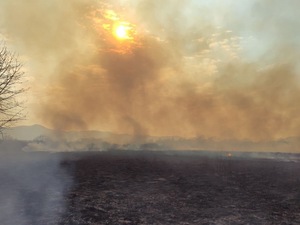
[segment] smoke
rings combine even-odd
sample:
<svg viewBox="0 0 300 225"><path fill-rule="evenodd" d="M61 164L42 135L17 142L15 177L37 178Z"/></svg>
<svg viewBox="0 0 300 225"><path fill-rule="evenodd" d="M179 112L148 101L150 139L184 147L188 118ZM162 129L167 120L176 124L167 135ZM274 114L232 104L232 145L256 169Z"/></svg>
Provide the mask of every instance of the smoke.
<svg viewBox="0 0 300 225"><path fill-rule="evenodd" d="M10 141L2 141L0 144L0 176L1 180L0 191L0 204L1 212L0 214L1 224L5 225L18 224L30 225L35 224L41 224L49 222L49 224L58 224L61 220L66 207L65 203L66 193L71 186L72 180L69 173L62 168L60 164L61 160L59 155L52 154L28 153L23 152L20 150L26 146L26 142Z"/></svg>
<svg viewBox="0 0 300 225"><path fill-rule="evenodd" d="M191 0L179 1L166 0L162 2L146 0L138 1L92 1L74 0L66 2L56 0L48 2L37 0L22 2L4 0L0 3L1 11L0 23L3 31L21 52L27 55L32 76L33 113L42 123L58 130L83 129L98 129L133 134L141 141L145 135L191 137L198 136L222 139L272 140L299 135L300 120L297 115L299 111L299 67L296 62L299 55L299 22L297 15L298 1L245 1L238 3L234 0L203 2ZM135 25L136 29L135 42L130 44L120 43L111 35L103 30L102 23L106 22L103 13L105 9L111 9L118 13L119 17Z"/></svg>

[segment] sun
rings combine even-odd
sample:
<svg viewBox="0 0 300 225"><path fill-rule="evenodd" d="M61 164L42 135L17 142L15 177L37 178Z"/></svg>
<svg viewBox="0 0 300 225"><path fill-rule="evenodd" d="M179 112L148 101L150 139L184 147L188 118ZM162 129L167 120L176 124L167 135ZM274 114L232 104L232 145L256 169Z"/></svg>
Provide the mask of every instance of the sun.
<svg viewBox="0 0 300 225"><path fill-rule="evenodd" d="M127 54L131 53L136 49L141 47L142 45L140 41L140 33L137 28L136 24L126 20L119 15L113 10L107 10L101 11L100 9L98 16L97 14L92 18L95 22L95 27L98 32L99 30L99 36L105 45L104 44L104 49L106 46L108 51L116 52L122 54Z"/></svg>
<svg viewBox="0 0 300 225"><path fill-rule="evenodd" d="M137 32L136 31L136 27L134 24L120 18L120 17L117 13L112 10L105 10L102 14L103 18L102 20L98 20L102 23L102 28L109 34L114 38L110 40L116 39L123 44L126 42L129 43L134 43L136 36Z"/></svg>
<svg viewBox="0 0 300 225"><path fill-rule="evenodd" d="M113 32L114 36L120 40L128 40L132 39L131 33L132 28L129 24L125 23L119 23L115 25L114 28Z"/></svg>

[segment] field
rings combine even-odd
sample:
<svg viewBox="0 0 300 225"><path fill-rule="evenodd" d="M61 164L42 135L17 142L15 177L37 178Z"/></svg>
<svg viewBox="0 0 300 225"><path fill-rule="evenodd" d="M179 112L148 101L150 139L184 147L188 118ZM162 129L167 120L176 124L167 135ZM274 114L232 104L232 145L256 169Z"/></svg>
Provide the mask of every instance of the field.
<svg viewBox="0 0 300 225"><path fill-rule="evenodd" d="M61 225L106 224L156 224L169 225L180 224L184 225L195 224L300 224L300 163L296 161L288 161L269 159L228 156L221 154L188 153L180 152L120 151L110 151L106 152L76 153L23 153L17 158L13 154L1 159L0 174L0 217L2 225L38 225L57 224Z"/></svg>

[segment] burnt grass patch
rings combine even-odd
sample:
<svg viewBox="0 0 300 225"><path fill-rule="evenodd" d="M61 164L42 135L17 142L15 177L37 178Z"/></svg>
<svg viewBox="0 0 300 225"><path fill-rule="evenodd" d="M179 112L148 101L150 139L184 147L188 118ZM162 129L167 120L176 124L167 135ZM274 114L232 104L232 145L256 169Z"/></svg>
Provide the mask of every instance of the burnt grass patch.
<svg viewBox="0 0 300 225"><path fill-rule="evenodd" d="M76 152L47 154L49 153L23 153L16 158L14 153L10 158L2 156L0 167L0 225L83 225L87 224L91 225L154 224L168 225L209 224L300 224L300 163L295 161L283 161L234 156L229 158L224 155L184 152L115 151L105 152Z"/></svg>
<svg viewBox="0 0 300 225"><path fill-rule="evenodd" d="M66 209L60 224L160 224L164 225L171 224L217 224L300 224L300 163L277 161L273 160L210 156L191 154L173 154L161 152L111 151L112 152L93 153L67 154L61 164L63 168L69 171L73 178L73 185L65 196Z"/></svg>

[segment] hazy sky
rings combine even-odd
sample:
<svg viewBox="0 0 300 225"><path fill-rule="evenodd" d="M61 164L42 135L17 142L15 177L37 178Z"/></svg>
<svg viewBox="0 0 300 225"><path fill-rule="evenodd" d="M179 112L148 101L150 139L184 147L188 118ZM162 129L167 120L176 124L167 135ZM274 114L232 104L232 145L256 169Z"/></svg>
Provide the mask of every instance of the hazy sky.
<svg viewBox="0 0 300 225"><path fill-rule="evenodd" d="M57 129L95 129L140 135L175 135L187 137L199 136L228 139L270 140L300 135L300 89L299 82L300 24L299 15L300 1L296 0L217 0L112 0L108 1L94 0L27 0L0 0L0 33L10 47L19 54L23 63L30 89L27 94L28 124L38 123Z"/></svg>

